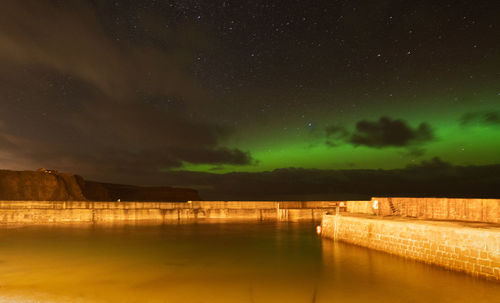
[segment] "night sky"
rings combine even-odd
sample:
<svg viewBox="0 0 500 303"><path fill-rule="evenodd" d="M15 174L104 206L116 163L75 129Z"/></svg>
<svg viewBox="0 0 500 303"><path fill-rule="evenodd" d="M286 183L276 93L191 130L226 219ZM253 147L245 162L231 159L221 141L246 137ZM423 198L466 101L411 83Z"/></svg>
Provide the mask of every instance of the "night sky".
<svg viewBox="0 0 500 303"><path fill-rule="evenodd" d="M0 169L31 170L42 167L79 174L87 179L118 183L195 187L206 199L323 199L339 197L362 197L373 194L456 195L488 196L487 188L500 187L500 6L498 1L421 0L415 1L159 1L0 1Z"/></svg>

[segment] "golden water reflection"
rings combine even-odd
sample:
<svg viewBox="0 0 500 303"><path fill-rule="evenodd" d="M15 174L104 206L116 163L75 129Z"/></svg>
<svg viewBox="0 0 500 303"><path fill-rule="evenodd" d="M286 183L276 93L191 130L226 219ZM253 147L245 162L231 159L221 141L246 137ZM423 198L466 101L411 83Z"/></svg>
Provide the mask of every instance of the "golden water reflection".
<svg viewBox="0 0 500 303"><path fill-rule="evenodd" d="M61 225L0 228L0 301L39 302L368 302L472 302L492 302L500 296L499 284L477 279L353 246L321 240L315 233L314 226L308 224L276 223L254 224L236 224L187 223L156 225Z"/></svg>

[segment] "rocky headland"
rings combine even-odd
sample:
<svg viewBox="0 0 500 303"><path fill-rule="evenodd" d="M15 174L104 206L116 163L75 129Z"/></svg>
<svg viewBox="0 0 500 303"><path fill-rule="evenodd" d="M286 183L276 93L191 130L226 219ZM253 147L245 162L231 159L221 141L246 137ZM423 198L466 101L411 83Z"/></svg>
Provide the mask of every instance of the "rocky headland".
<svg viewBox="0 0 500 303"><path fill-rule="evenodd" d="M192 189L163 186L150 187L107 183L86 180L82 177L77 175L44 169L40 169L36 171L22 171L0 170L0 200L46 201L160 201L177 201L200 200L197 190Z"/></svg>

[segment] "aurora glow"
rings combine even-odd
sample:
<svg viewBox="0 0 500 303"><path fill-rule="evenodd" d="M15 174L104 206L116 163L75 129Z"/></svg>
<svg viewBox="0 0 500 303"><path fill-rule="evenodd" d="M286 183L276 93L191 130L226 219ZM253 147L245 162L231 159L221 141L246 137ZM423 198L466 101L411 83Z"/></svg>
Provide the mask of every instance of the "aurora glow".
<svg viewBox="0 0 500 303"><path fill-rule="evenodd" d="M471 112L497 112L500 105L500 94L491 94L483 98L487 101L458 102L443 99L438 103L430 103L419 102L417 108L409 108L402 102L404 108L393 107L387 110L378 107L357 112L338 115L341 121L351 129L355 127L354 123L360 119L376 119L389 113L393 116L408 121L410 125L417 125L421 122L426 122L432 127L435 137L433 141L412 147L391 147L377 148L362 146L356 146L344 142L338 146L332 147L326 144L325 128L332 123L331 114L326 114L320 109L308 115L307 119L300 117L288 120L287 129L280 128L281 121L269 121L259 126L252 126L240 132L246 136L245 141L237 135L227 141L227 146L240 148L249 152L256 161L249 165L193 165L185 163L181 170L203 171L215 173L224 173L232 171L269 171L277 168L296 167L326 169L348 169L352 168L381 169L403 168L409 164L417 163L423 160L438 157L456 165L480 165L497 164L500 160L500 124L489 124L477 122L470 125L463 125L460 118L465 114ZM412 154L412 148L421 149L422 154ZM314 129L309 128L307 121L313 121ZM451 108L443 112L443 106Z"/></svg>

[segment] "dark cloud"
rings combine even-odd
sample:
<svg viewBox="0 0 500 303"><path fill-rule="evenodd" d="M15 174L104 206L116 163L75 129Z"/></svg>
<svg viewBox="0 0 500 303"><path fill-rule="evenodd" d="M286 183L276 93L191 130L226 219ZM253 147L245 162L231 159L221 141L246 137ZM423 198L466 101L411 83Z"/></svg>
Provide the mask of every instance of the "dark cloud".
<svg viewBox="0 0 500 303"><path fill-rule="evenodd" d="M425 149L417 146L411 146L405 151L401 153L402 155L407 156L416 157L420 157L424 155L426 151Z"/></svg>
<svg viewBox="0 0 500 303"><path fill-rule="evenodd" d="M326 144L333 147L338 145L342 142L351 144L355 146L365 146L377 148L392 147L406 147L410 149L409 152L415 155L423 155L424 149L414 146L434 140L434 136L433 131L427 123L420 123L418 127L412 128L405 120L399 119L392 119L388 117L382 117L377 121L360 120L356 123L355 130L351 132L342 126L331 126L326 128Z"/></svg>
<svg viewBox="0 0 500 303"><path fill-rule="evenodd" d="M225 147L224 140L234 132L230 127L204 119L203 113L207 96L195 82L190 70L195 52L203 48L206 41L202 34L188 27L173 31L161 25L161 15L145 16L141 30L152 32L145 27L153 27L154 36L142 35L142 40L134 43L122 41L105 25L107 16L99 16L99 4L83 1L45 3L38 1L5 1L0 3L0 98L0 164L3 168L20 169L44 167L90 175L128 174L140 182L141 176L164 169L181 167L183 163L248 165L253 161L249 152Z"/></svg>
<svg viewBox="0 0 500 303"><path fill-rule="evenodd" d="M401 119L394 120L387 117L382 117L377 121L370 121L364 120L357 122L355 131L354 132L349 139L349 142L355 145L360 145L372 147L385 147L390 146L403 147L419 143L424 143L430 141L434 138L433 133L429 125L425 123L421 123L417 128L413 128L407 124L407 122Z"/></svg>
<svg viewBox="0 0 500 303"><path fill-rule="evenodd" d="M2 13L0 20L0 58L24 65L42 65L64 74L70 74L90 83L109 96L118 97L125 97L138 90L146 90L154 93L167 94L174 92L188 93L192 96L199 91L189 78L186 66L194 49L170 47L168 51L145 43L121 45L107 33L96 13L96 8L88 1L79 1L48 3L27 0L22 2L14 1L1 1L0 6ZM169 31L165 36L164 44L178 41L179 33Z"/></svg>
<svg viewBox="0 0 500 303"><path fill-rule="evenodd" d="M442 170L449 169L453 168L453 164L452 166L451 163L443 161L439 157L435 157L429 160L424 160L421 162L417 164L410 164L406 167L411 170Z"/></svg>
<svg viewBox="0 0 500 303"><path fill-rule="evenodd" d="M12 167L13 160L24 162L25 168L41 166L85 174L97 171L120 172L126 171L135 176L139 176L144 172L168 168L181 167L184 162L199 164L231 164L240 165L252 163L251 155L241 150L227 148L218 143L232 132L228 128L185 119L182 115L173 114L167 111L134 103L111 103L89 102L80 106L78 114L67 112L63 115L56 114L56 110L47 105L45 115L33 115L28 111L28 125L15 116L5 117L5 127L1 129L0 142L0 149L5 155L4 167ZM19 117L24 113L20 108Z"/></svg>
<svg viewBox="0 0 500 303"><path fill-rule="evenodd" d="M485 111L481 112L473 112L467 113L461 116L460 121L463 126L478 124L487 125L500 125L500 111Z"/></svg>
<svg viewBox="0 0 500 303"><path fill-rule="evenodd" d="M214 174L210 173L178 171L161 174L151 175L151 180L162 181L166 184L171 184L198 189L203 199L212 200L312 200L363 199L368 199L372 196L420 196L455 197L498 198L500 194L500 165L470 166L455 166L438 158L434 158L402 169L383 170L367 169L329 170L294 168L279 169L267 172Z"/></svg>
<svg viewBox="0 0 500 303"><path fill-rule="evenodd" d="M340 141L346 140L349 136L350 134L348 130L344 127L339 125L332 125L334 126L330 126L325 129L327 139L325 143L329 146L334 147L338 146Z"/></svg>

